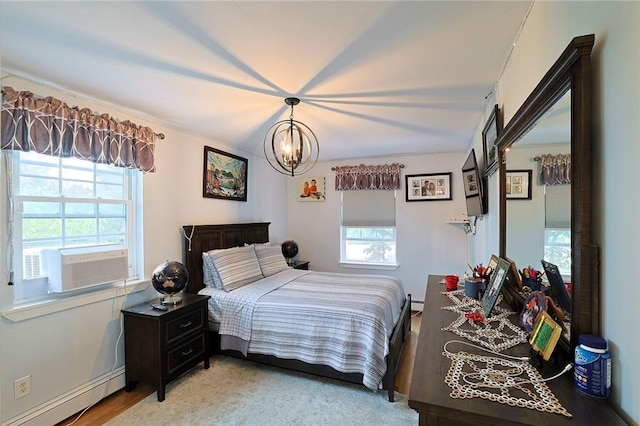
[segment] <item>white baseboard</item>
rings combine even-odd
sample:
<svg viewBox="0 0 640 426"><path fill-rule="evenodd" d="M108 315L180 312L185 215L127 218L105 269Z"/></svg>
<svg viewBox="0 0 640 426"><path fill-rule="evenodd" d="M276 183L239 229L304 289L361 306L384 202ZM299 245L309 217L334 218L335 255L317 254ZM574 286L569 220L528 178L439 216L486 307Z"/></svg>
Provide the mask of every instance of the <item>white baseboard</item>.
<svg viewBox="0 0 640 426"><path fill-rule="evenodd" d="M2 426L40 426L46 424L55 424L79 412L125 386L124 366L116 369L78 387L56 398L46 402L3 423Z"/></svg>

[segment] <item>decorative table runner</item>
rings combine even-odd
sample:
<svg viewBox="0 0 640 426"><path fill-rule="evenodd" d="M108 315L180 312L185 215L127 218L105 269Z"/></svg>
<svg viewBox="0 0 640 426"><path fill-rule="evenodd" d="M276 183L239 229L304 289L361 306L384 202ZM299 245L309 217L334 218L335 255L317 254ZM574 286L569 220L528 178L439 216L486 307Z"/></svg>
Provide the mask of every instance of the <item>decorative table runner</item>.
<svg viewBox="0 0 640 426"><path fill-rule="evenodd" d="M479 355L462 352L452 353L445 350L442 355L451 359L451 366L445 378L445 383L450 386L452 390L450 394L452 398L464 399L477 397L509 405L562 415L568 417L573 417L561 404L546 384L536 369L527 361L517 361Z"/></svg>
<svg viewBox="0 0 640 426"><path fill-rule="evenodd" d="M527 360L517 359L506 359L511 357L500 358L461 352L453 353L448 351L445 344L443 355L451 360L451 366L444 380L452 390L450 394L452 398L463 399L477 397L509 405L562 415L568 417L573 417L560 403L536 369ZM442 327L442 331L449 331L476 343L500 355L498 352L527 342L527 332L509 320L509 316L515 313L498 305L502 300L498 299L489 318L480 317L478 312L483 312L479 302L464 295L464 290L442 291L453 303L440 309L458 313L459 317L447 326Z"/></svg>
<svg viewBox="0 0 640 426"><path fill-rule="evenodd" d="M464 290L453 290L455 291L441 292L453 301L453 305L441 307L445 309L458 313L459 317L447 326L442 328L443 331L450 331L460 336L468 339L494 351L499 352L527 341L527 334L522 328L512 323L508 317L514 313L496 304L493 311L495 313L479 322L465 316L482 311L478 300L464 296Z"/></svg>

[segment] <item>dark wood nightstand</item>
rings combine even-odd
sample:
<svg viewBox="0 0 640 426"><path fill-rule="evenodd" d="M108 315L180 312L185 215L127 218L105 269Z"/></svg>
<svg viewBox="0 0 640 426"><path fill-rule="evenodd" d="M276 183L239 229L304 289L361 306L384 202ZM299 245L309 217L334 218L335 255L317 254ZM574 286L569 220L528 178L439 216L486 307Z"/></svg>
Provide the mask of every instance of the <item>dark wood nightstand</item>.
<svg viewBox="0 0 640 426"><path fill-rule="evenodd" d="M209 296L182 294L182 303L175 305L167 305L168 311L155 310L148 302L122 310L124 317L125 351L125 388L127 392L132 390L138 382L142 381L156 385L157 397L159 403L165 399L165 388L168 383L203 361L205 370L209 368L208 340L209 336L207 321L208 316L207 302Z"/></svg>
<svg viewBox="0 0 640 426"><path fill-rule="evenodd" d="M298 260L299 261L295 261L289 266L291 266L295 269L304 270L309 270L309 267L310 261L306 261Z"/></svg>

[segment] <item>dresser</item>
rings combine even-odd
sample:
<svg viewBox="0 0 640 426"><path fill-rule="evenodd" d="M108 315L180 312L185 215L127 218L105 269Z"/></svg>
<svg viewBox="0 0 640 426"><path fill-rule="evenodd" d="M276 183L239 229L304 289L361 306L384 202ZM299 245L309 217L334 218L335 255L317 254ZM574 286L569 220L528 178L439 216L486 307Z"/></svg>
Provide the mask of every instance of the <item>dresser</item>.
<svg viewBox="0 0 640 426"><path fill-rule="evenodd" d="M451 389L444 381L452 362L442 354L445 343L452 340L467 340L452 332L440 330L458 318L459 314L440 308L452 304L451 300L440 292L445 291L445 285L439 283L445 277L431 274L428 278L425 302L412 377L408 405L419 413L419 425L457 426L466 425L573 425L625 425L623 421L606 401L590 397L580 393L575 389L572 371L546 383L563 407L573 415L572 419L559 414L541 412L533 409L516 407L480 398L455 399L450 396ZM502 352L523 357L531 355L528 343L524 343ZM552 376L564 367L547 364L539 371L543 378ZM467 347L456 346L449 349L455 352L462 350L489 356L493 355ZM517 321L517 316L512 314L511 321Z"/></svg>
<svg viewBox="0 0 640 426"><path fill-rule="evenodd" d="M209 296L183 294L181 303L174 305L167 305L168 309L164 311L155 309L148 303L139 304L122 310L124 318L125 356L125 389L130 392L139 381L155 385L157 390L157 398L161 403L165 398L165 390L168 383L202 362L205 369L209 368L207 312L207 303Z"/></svg>

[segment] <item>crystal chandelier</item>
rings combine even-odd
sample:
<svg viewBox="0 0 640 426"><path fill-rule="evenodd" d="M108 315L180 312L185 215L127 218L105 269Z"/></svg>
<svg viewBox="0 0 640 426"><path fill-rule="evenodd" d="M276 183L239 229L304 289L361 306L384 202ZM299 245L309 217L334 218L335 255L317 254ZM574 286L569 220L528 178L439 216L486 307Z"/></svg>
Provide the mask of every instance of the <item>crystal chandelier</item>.
<svg viewBox="0 0 640 426"><path fill-rule="evenodd" d="M293 107L301 101L297 98L289 97L284 100L286 104L291 107L291 112L288 120L282 120L272 125L265 136L264 143L264 151L266 159L273 168L280 173L292 176L303 174L309 171L317 162L319 151L319 145L316 136L308 126L301 122L294 120L293 111Z"/></svg>

